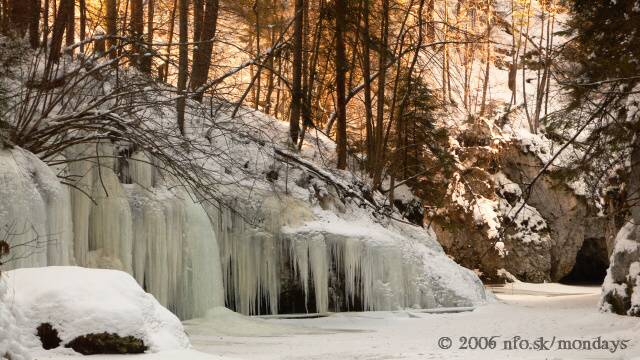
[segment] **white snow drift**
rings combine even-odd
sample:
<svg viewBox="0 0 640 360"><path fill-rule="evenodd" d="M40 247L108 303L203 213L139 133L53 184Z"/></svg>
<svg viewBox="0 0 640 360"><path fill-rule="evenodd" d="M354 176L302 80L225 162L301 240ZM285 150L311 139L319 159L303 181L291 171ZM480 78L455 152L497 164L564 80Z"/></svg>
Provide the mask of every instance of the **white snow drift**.
<svg viewBox="0 0 640 360"><path fill-rule="evenodd" d="M79 336L95 333L115 333L122 337L131 336L143 340L152 352L189 348L189 341L178 318L159 304L154 297L143 290L130 275L120 271L103 269L90 269L78 267L48 267L44 268L29 268L13 270L3 274L9 294L5 299L14 307L14 312L22 313L24 317L15 323L18 330L27 334L26 344L39 348L40 342L36 337L36 329L40 324L49 323L57 330L62 346Z"/></svg>

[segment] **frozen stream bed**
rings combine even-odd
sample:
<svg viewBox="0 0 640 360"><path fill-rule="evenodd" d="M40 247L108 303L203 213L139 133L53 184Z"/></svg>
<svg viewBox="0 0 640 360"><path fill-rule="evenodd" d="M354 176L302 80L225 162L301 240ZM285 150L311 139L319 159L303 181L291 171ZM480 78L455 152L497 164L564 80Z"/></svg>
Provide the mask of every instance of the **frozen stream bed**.
<svg viewBox="0 0 640 360"><path fill-rule="evenodd" d="M152 354L132 357L136 359L275 359L570 359L640 359L640 319L597 312L600 288L554 284L530 284L520 283L503 287L496 291L498 301L469 312L443 313L439 314L407 311L389 312L342 313L324 317L299 319L262 319L248 318L219 309L203 320L187 322L185 326L195 350ZM461 336L472 337L486 337L497 336L495 350L459 350ZM503 350L506 341L512 342L517 336L530 341L532 347L541 336L548 346L556 350ZM590 350L557 350L561 339L583 347L587 341L592 345ZM439 349L438 340L447 336L453 341L449 350ZM42 353L39 359L68 359L72 357ZM119 356L93 356L92 359L123 359L129 357ZM592 348L596 342L601 348L606 339L608 350ZM612 345L617 347L612 353Z"/></svg>

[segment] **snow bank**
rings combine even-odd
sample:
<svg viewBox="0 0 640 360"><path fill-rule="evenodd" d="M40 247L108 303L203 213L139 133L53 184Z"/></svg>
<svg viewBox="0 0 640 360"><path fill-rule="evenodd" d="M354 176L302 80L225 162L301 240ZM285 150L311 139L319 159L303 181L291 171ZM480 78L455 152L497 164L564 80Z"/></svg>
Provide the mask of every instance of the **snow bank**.
<svg viewBox="0 0 640 360"><path fill-rule="evenodd" d="M287 324L277 323L259 318L246 316L232 311L223 307L215 307L208 311L206 315L201 318L191 319L184 322L185 328L191 337L222 336L257 336L261 337L309 334L320 334L329 332L318 329L314 329L294 324Z"/></svg>
<svg viewBox="0 0 640 360"><path fill-rule="evenodd" d="M6 272L7 285L13 305L25 315L18 326L30 335L27 343L40 345L35 329L42 323L49 323L57 330L63 346L78 336L101 332L115 333L122 337L132 336L142 340L151 352L189 348L189 341L178 318L159 304L153 296L143 291L131 276L121 271L101 269L91 269L76 267L47 267L18 269Z"/></svg>
<svg viewBox="0 0 640 360"><path fill-rule="evenodd" d="M24 345L28 343L29 331L18 326L18 322L22 319L20 310L16 306L10 298L11 294L8 293L8 288L3 274L0 277L0 358L8 358L14 360L27 360L32 359Z"/></svg>
<svg viewBox="0 0 640 360"><path fill-rule="evenodd" d="M610 259L610 266L608 270L603 284L600 305L601 311L612 312L623 315L627 315L640 316L640 262L637 261L640 257L640 243L638 239L639 226L628 221L618 233L615 240L615 246Z"/></svg>

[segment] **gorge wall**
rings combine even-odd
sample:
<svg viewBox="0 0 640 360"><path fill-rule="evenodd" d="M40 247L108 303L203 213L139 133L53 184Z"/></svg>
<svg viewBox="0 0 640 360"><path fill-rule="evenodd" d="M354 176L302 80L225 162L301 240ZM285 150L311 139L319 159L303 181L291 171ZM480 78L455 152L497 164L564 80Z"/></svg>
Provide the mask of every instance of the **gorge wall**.
<svg viewBox="0 0 640 360"><path fill-rule="evenodd" d="M433 214L432 225L446 252L464 266L479 271L486 282L501 282L506 280L504 270L523 281L538 282L550 281L587 282L597 283L602 280L608 266L614 237L620 225L619 217L606 214L616 214L615 196L606 200L610 209L597 209L582 194L578 194L559 174L553 171L547 171L530 186L543 167L543 163L535 153L519 140L491 140L486 131L476 130L473 134L465 133L459 137L460 143L456 150L460 165L453 179L447 185L446 196L449 201L448 205Z"/></svg>

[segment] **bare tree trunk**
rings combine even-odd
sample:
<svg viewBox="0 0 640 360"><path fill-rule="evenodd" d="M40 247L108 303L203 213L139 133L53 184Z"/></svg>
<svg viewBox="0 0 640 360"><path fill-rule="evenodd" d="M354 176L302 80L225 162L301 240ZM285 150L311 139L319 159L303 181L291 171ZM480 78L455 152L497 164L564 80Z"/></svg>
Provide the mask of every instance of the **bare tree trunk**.
<svg viewBox="0 0 640 360"><path fill-rule="evenodd" d="M143 0L130 0L131 6L131 17L128 31L131 41L133 41L132 49L133 55L131 58L132 62L141 70L141 63L143 48L141 44L143 40L144 19Z"/></svg>
<svg viewBox="0 0 640 360"><path fill-rule="evenodd" d="M407 127L404 120L405 116L405 110L407 102L411 94L413 75L414 70L418 60L423 42L423 12L425 0L420 0L418 12L418 37L416 43L416 49L408 69L405 81L405 91L398 107L397 132L395 164L395 175L392 179L393 182L396 177L401 177L399 169L402 169L406 177L407 161ZM390 203L393 204L394 192L394 187L391 186L389 194ZM404 154L400 160L400 154Z"/></svg>
<svg viewBox="0 0 640 360"><path fill-rule="evenodd" d="M153 43L154 37L154 7L155 3L154 0L147 0L147 34L146 38L147 46L148 47L142 57L141 62L140 68L143 73L151 74L153 56L150 54L153 49L151 47Z"/></svg>
<svg viewBox="0 0 640 360"><path fill-rule="evenodd" d="M44 0L43 9L43 22L42 41L42 46L46 49L48 45L47 42L49 30L49 0Z"/></svg>
<svg viewBox="0 0 640 360"><path fill-rule="evenodd" d="M548 32L547 35L548 42L547 51L547 61L545 65L547 74L546 78L545 93L545 107L544 111L545 117L548 113L548 105L550 86L550 80L551 78L550 73L551 63L551 59L548 55L553 48L553 44L555 24L555 13L552 13L551 20L551 28L549 32L549 27L547 27ZM555 7L552 1L552 9Z"/></svg>
<svg viewBox="0 0 640 360"><path fill-rule="evenodd" d="M265 105L263 110L266 114L270 114L272 106L271 105L271 99L273 91L274 85L274 75L273 71L274 67L274 56L270 56L268 61L268 65L270 69L269 74L267 81L267 90L265 98ZM273 26L271 26L270 31L270 47L273 47L275 43L275 31Z"/></svg>
<svg viewBox="0 0 640 360"><path fill-rule="evenodd" d="M204 0L193 0L192 13L193 11L193 27L192 25L193 33L193 41L195 44L192 57L195 58L198 47L198 43L201 39L200 38L202 33L203 23L204 17L203 19L204 9Z"/></svg>
<svg viewBox="0 0 640 360"><path fill-rule="evenodd" d="M366 138L367 166L370 171L373 166L375 142L376 142L374 131L372 102L371 93L371 72L370 49L370 32L369 15L370 7L369 0L363 0L363 22L364 22L361 34L363 47L362 63L362 67L364 86L364 102L366 122Z"/></svg>
<svg viewBox="0 0 640 360"><path fill-rule="evenodd" d="M313 48L309 50L309 1L305 3L304 15L303 48L303 54L312 54L309 62L308 56L303 56L303 83L302 90L303 94L302 107L302 123L303 123L301 135L298 144L298 150L302 149L306 132L309 127L315 126L312 120L312 111L311 107L312 91L314 84L315 69L317 64L317 58L319 50L322 25L322 17L319 18L315 28L312 44ZM322 1L320 4L320 11L322 11Z"/></svg>
<svg viewBox="0 0 640 360"><path fill-rule="evenodd" d="M512 40L512 63L509 71L508 78L508 84L509 88L512 92L511 100L509 105L515 105L517 100L517 83L516 85L517 73L518 56L519 48L519 41L517 52L516 49L516 28L515 7L515 0L511 0L511 12L512 22L511 26Z"/></svg>
<svg viewBox="0 0 640 360"><path fill-rule="evenodd" d="M430 41L434 41L435 39L435 27L434 18L435 4L435 0L428 0L427 7L427 32L426 36L429 42Z"/></svg>
<svg viewBox="0 0 640 360"><path fill-rule="evenodd" d="M66 35L65 39L67 48L75 43L75 1L70 1L65 3L65 5L68 6L67 13L66 31ZM70 49L66 51L69 55L73 55L73 51L74 50Z"/></svg>
<svg viewBox="0 0 640 360"><path fill-rule="evenodd" d="M345 38L346 22L346 17L347 7L346 0L336 0L335 3L336 16L335 14L336 28L336 55L335 59L336 73L337 132L336 136L337 144L337 165L338 169L346 169L347 165L347 137L345 80L347 67L346 60Z"/></svg>
<svg viewBox="0 0 640 360"><path fill-rule="evenodd" d="M281 95L282 91L281 87L282 85L282 81L281 77L278 77L276 88L276 98L274 106L274 117L278 118L278 114L281 114L280 108L281 100ZM278 67L277 69L278 73L282 74L283 67L282 60L279 56L278 61Z"/></svg>
<svg viewBox="0 0 640 360"><path fill-rule="evenodd" d="M538 67L537 71L535 104L533 122L534 122L534 126L537 130L539 128L540 120L540 114L542 102L544 98L544 93L546 82L545 74L543 76L543 69L539 68ZM541 3L541 17L540 36L538 48L538 58L539 62L545 61L546 64L546 51L544 61L542 51L543 51L543 46L545 23L545 12L544 3ZM543 66L544 70L546 70L546 66Z"/></svg>
<svg viewBox="0 0 640 360"><path fill-rule="evenodd" d="M483 85L482 99L481 103L480 116L484 116L486 111L487 91L490 78L491 51L491 41L490 41L492 26L492 7L491 0L487 0L487 8L486 39L487 43L486 50L486 56L485 75Z"/></svg>
<svg viewBox="0 0 640 360"><path fill-rule="evenodd" d="M79 0L79 4L80 20L79 24L80 28L79 30L80 32L80 39L81 43L80 48L80 53L84 53L85 51L85 46L84 41L86 37L86 29L87 15L86 0ZM46 3L47 0L45 0Z"/></svg>
<svg viewBox="0 0 640 360"><path fill-rule="evenodd" d="M117 34L117 22L118 18L117 7L117 0L106 0L106 25L107 45L109 53L109 57L113 59L117 56L114 48L117 46L117 42L115 38L114 38Z"/></svg>
<svg viewBox="0 0 640 360"><path fill-rule="evenodd" d="M24 37L29 29L31 20L30 15L32 12L31 8L33 7L33 0L10 0L8 4L9 6L9 26L14 33L20 38Z"/></svg>
<svg viewBox="0 0 640 360"><path fill-rule="evenodd" d="M379 54L378 88L377 99L375 135L376 142L375 161L375 167L373 177L374 187L378 187L381 183L382 177L382 169L384 165L383 158L384 114L384 108L387 62L388 38L388 33L389 27L388 23L389 19L389 0L382 0L381 37L380 35L381 43Z"/></svg>
<svg viewBox="0 0 640 360"><path fill-rule="evenodd" d="M211 61L213 46L213 40L216 34L219 8L219 0L206 0L205 5L203 26L201 35L199 36L200 40L197 51L194 51L195 55L193 61L192 69L191 86L192 90L195 91L207 82ZM202 101L203 93L197 91L193 98L198 101Z"/></svg>
<svg viewBox="0 0 640 360"><path fill-rule="evenodd" d="M527 99L526 88L526 68L524 65L524 61L522 61L523 65L522 70L522 79L523 99L526 117L527 117L528 124L532 133L537 133L537 129L533 123L529 112ZM527 21L526 30L524 36L524 43L523 56L526 56L527 50L528 41L530 25L530 13L531 3L529 2L528 4L526 18L527 16Z"/></svg>
<svg viewBox="0 0 640 360"><path fill-rule="evenodd" d="M186 96L185 92L187 83L188 61L188 0L178 0L179 26L179 49L178 72L177 89L178 93L177 106L177 122L180 132L184 137L185 133L185 118Z"/></svg>
<svg viewBox="0 0 640 360"><path fill-rule="evenodd" d="M39 46L39 32L40 10L40 0L27 0L30 4L31 9L30 10L29 36L29 41L32 48L35 49Z"/></svg>
<svg viewBox="0 0 640 360"><path fill-rule="evenodd" d="M47 79L50 75L54 65L59 60L61 51L63 38L69 17L69 9L73 7L73 0L61 0L60 3L53 26L50 49L44 76Z"/></svg>
<svg viewBox="0 0 640 360"><path fill-rule="evenodd" d="M254 3L253 9L255 17L255 24L256 46L256 57L259 57L261 53L261 42L260 44L261 35L260 14L259 1L257 0ZM259 106L261 93L261 79L262 67L258 67L257 72L255 84L254 109L257 110Z"/></svg>
<svg viewBox="0 0 640 360"><path fill-rule="evenodd" d="M295 5L294 41L293 58L293 76L291 100L290 125L289 131L290 133L290 137L294 146L297 144L300 130L300 120L302 101L302 60L303 25L304 13L304 0L296 0ZM338 6L336 2L336 10Z"/></svg>
<svg viewBox="0 0 640 360"><path fill-rule="evenodd" d="M162 77L162 81L167 82L168 80L168 73L172 47L175 27L175 19L178 6L178 0L173 0L173 5L169 23L169 30L167 51L167 55L163 66Z"/></svg>

